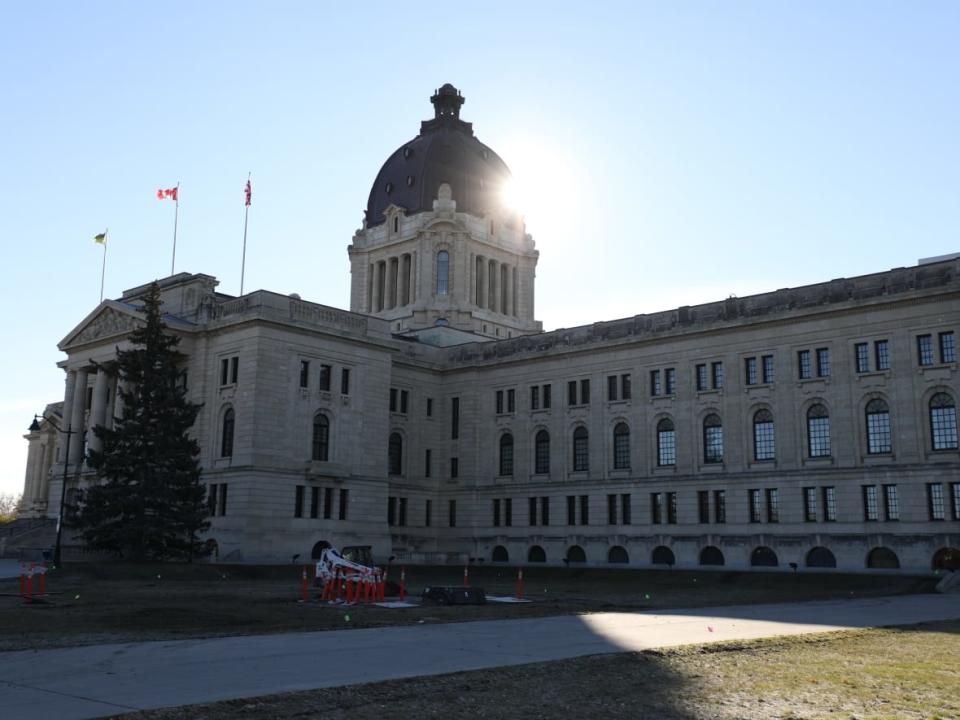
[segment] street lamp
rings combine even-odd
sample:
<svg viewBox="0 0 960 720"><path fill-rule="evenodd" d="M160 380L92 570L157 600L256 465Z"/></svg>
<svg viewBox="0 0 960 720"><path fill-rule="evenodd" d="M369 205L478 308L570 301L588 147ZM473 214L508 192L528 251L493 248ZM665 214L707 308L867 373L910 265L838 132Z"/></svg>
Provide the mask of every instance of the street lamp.
<svg viewBox="0 0 960 720"><path fill-rule="evenodd" d="M53 557L53 562L55 566L60 566L61 562L61 543L63 518L66 488L68 477L69 458L71 438L72 435L78 432L71 429L64 430L59 427L49 418L44 418L54 429L61 433L66 435L65 453L63 460L63 477L61 489L60 503L58 510L56 538ZM41 429L38 419L40 416L35 414L34 419L29 428L29 432L35 432Z"/></svg>

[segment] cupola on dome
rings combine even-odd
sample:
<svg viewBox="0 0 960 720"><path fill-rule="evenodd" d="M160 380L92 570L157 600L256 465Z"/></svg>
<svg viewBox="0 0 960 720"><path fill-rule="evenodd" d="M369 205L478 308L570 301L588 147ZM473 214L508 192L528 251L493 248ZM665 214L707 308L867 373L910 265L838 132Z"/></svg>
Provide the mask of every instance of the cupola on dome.
<svg viewBox="0 0 960 720"><path fill-rule="evenodd" d="M366 213L367 227L377 226L385 221L384 213L390 205L402 206L408 215L430 210L442 183L450 185L457 210L478 216L495 215L502 211L501 191L511 177L510 169L498 155L474 136L471 124L460 119L460 109L466 98L450 83L442 86L431 98L435 113L434 119L422 121L419 135L397 149L384 163L370 191Z"/></svg>

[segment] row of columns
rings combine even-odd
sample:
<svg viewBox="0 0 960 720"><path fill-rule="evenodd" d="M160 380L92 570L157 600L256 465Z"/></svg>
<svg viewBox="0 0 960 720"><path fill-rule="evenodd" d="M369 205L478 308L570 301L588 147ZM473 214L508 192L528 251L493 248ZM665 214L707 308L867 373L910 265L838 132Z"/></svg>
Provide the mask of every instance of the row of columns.
<svg viewBox="0 0 960 720"><path fill-rule="evenodd" d="M374 313L408 305L416 300L416 253L406 253L370 264L368 283L368 312Z"/></svg>
<svg viewBox="0 0 960 720"><path fill-rule="evenodd" d="M473 265L473 284L475 292L475 303L479 308L483 308L506 315L517 317L518 275L517 267L480 256L476 256Z"/></svg>
<svg viewBox="0 0 960 720"><path fill-rule="evenodd" d="M113 423L120 384L117 377L109 373L103 368L86 369L67 370L63 415L64 430L70 430L74 433L71 437L69 455L65 460L72 465L83 461L86 447L99 452L102 448L102 441L93 433L93 428L99 425L111 428ZM90 408L88 415L86 397L90 383L90 374L94 376Z"/></svg>

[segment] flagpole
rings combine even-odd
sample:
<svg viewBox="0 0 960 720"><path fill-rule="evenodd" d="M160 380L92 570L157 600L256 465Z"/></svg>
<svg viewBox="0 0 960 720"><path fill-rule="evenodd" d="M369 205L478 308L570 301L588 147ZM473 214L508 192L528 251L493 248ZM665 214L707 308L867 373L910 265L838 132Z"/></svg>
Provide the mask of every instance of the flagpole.
<svg viewBox="0 0 960 720"><path fill-rule="evenodd" d="M107 247L107 239L108 227L104 233L103 254L102 267L101 280L100 297L100 301L102 304L104 293L105 267Z"/></svg>
<svg viewBox="0 0 960 720"><path fill-rule="evenodd" d="M240 296L243 296L245 272L245 256L247 240L248 219L250 203L245 201L245 217L243 239L242 264L241 275ZM249 185L251 172L248 172L248 187Z"/></svg>
<svg viewBox="0 0 960 720"><path fill-rule="evenodd" d="M174 273L174 269L176 250L177 229L178 221L179 195L179 187L180 185L179 180L176 187L175 202L175 219L173 241L173 250L171 264L171 277Z"/></svg>

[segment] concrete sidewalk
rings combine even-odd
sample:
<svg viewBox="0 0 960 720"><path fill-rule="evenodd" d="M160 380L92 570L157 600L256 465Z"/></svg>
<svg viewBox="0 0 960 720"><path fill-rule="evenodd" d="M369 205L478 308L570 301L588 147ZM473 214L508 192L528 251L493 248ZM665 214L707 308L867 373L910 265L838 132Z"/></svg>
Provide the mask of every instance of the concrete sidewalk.
<svg viewBox="0 0 960 720"><path fill-rule="evenodd" d="M307 633L109 645L0 654L0 706L5 717L89 718L129 711L502 666L640 649L960 618L960 597L953 595L914 595L890 597L783 604L705 608L691 611L614 613Z"/></svg>

